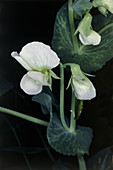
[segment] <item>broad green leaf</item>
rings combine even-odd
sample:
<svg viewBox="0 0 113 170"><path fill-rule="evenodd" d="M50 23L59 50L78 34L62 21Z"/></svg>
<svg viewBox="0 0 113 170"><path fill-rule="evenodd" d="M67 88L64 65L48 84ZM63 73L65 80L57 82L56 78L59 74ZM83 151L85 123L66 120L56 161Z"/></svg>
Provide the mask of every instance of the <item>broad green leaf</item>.
<svg viewBox="0 0 113 170"><path fill-rule="evenodd" d="M61 62L65 63L68 61L66 60L65 62L65 58L69 58L69 62L73 57L74 51L73 46L72 39L70 31L69 23L68 19L68 15L67 2L60 10L57 14L54 27L54 33L52 41L52 45L53 49L57 52L58 56L61 58Z"/></svg>
<svg viewBox="0 0 113 170"><path fill-rule="evenodd" d="M92 26L93 28L96 32L100 31L101 39L102 39L100 44L96 46L90 45L85 46L80 43L80 40L79 43L79 48L78 53L75 53L73 46L71 32L70 34L70 30L68 18L68 13L67 4L65 4L59 11L57 14L55 23L54 28L54 33L52 41L52 46L54 51L56 51L56 52L60 58L62 63L72 63L79 64L82 71L89 73L93 71L99 70L103 65L113 57L113 25L110 27L104 29L103 32L101 31L100 30L109 24L113 23L113 15L111 14L109 14L107 18L101 14L97 15L94 17L93 18ZM78 22L74 23L77 24L77 23Z"/></svg>
<svg viewBox="0 0 113 170"><path fill-rule="evenodd" d="M79 155L87 153L87 154L89 153L89 149L92 139L92 129L87 127L78 126L76 131L75 133L71 133L71 132L65 130L65 129L62 125L57 115L54 112L53 116L51 116L50 122L47 129L47 137L48 141L52 148L53 148L58 152L63 154L64 155L71 155L76 156L74 155Z"/></svg>
<svg viewBox="0 0 113 170"><path fill-rule="evenodd" d="M41 110L43 111L44 108L44 112L42 113L47 114L52 112L52 102L51 97L47 94L43 92L42 92L40 93L39 94L32 97L32 101L34 101L41 104L42 108L43 106L45 107ZM46 110L45 111L45 109L46 109Z"/></svg>
<svg viewBox="0 0 113 170"><path fill-rule="evenodd" d="M1 96L13 88L13 84L6 79L2 77L0 77L0 96Z"/></svg>
<svg viewBox="0 0 113 170"><path fill-rule="evenodd" d="M86 11L90 11L93 6L93 4L89 1L91 0L75 0L72 6L74 11L75 11L81 18L82 16Z"/></svg>

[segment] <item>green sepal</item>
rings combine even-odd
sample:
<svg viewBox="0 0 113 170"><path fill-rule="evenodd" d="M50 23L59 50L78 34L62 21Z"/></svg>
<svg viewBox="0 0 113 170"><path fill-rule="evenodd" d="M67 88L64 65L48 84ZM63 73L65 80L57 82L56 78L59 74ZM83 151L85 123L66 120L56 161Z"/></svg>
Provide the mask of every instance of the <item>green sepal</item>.
<svg viewBox="0 0 113 170"><path fill-rule="evenodd" d="M49 72L52 77L56 79L60 79L60 77L58 77L51 69Z"/></svg>
<svg viewBox="0 0 113 170"><path fill-rule="evenodd" d="M107 17L108 12L106 8L102 7L98 7L98 9L100 12L101 13L106 17Z"/></svg>
<svg viewBox="0 0 113 170"><path fill-rule="evenodd" d="M76 100L75 112L76 114L76 120L78 120L82 112L83 106L83 100Z"/></svg>
<svg viewBox="0 0 113 170"><path fill-rule="evenodd" d="M86 78L85 77L82 71L81 72L80 66L76 64L72 64L71 67L72 76L79 80Z"/></svg>
<svg viewBox="0 0 113 170"><path fill-rule="evenodd" d="M72 81L72 77L70 77L66 90L70 87Z"/></svg>
<svg viewBox="0 0 113 170"><path fill-rule="evenodd" d="M87 76L92 77L96 77L96 75L94 75L83 72L83 74L85 74Z"/></svg>
<svg viewBox="0 0 113 170"><path fill-rule="evenodd" d="M92 129L88 127L78 126L77 127L76 131L73 133L70 132L66 130L65 129L62 124L57 114L55 113L54 112L52 116L51 114L51 118L49 124L47 128L47 138L50 145L50 146L58 152L64 155L69 155L67 156L73 155L71 156L80 155L84 155L85 153L87 154L89 153L89 149L92 139L93 135L92 134Z"/></svg>
<svg viewBox="0 0 113 170"><path fill-rule="evenodd" d="M73 10L81 17L83 17L81 16L87 12L85 11L90 11L93 6L93 4L89 1L91 0L75 0L72 6Z"/></svg>
<svg viewBox="0 0 113 170"><path fill-rule="evenodd" d="M87 36L86 37L90 35L91 31L91 26L92 18L91 14L87 12L86 14L79 24L77 29L74 34L75 35L79 32L85 35L83 36Z"/></svg>

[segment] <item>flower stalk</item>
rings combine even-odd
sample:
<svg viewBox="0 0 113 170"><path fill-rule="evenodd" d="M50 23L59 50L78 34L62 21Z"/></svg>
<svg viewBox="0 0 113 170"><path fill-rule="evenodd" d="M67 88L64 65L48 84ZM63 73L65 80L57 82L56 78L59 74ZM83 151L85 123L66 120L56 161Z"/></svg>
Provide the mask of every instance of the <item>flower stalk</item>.
<svg viewBox="0 0 113 170"><path fill-rule="evenodd" d="M73 91L72 89L72 93L71 106L71 113L70 126L70 132L75 132L76 126L75 113L75 105L76 101L75 96Z"/></svg>
<svg viewBox="0 0 113 170"><path fill-rule="evenodd" d="M62 64L60 62L60 116L62 124L67 131L69 131L69 128L66 123L64 113L64 69Z"/></svg>

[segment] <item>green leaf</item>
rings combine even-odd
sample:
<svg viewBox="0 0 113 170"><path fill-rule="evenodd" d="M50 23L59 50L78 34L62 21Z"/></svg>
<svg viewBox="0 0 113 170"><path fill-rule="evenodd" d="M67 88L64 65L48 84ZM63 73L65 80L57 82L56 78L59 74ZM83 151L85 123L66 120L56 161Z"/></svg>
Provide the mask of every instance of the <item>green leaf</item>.
<svg viewBox="0 0 113 170"><path fill-rule="evenodd" d="M72 6L73 9L81 18L83 14L85 14L86 11L90 11L93 6L93 4L89 1L91 0L75 0Z"/></svg>
<svg viewBox="0 0 113 170"><path fill-rule="evenodd" d="M52 105L56 107L57 111L59 111L59 104L56 98L48 87L44 87L43 89L44 93L48 94L51 98L52 102Z"/></svg>
<svg viewBox="0 0 113 170"><path fill-rule="evenodd" d="M79 155L87 153L87 154L89 153L89 149L92 139L92 129L87 127L78 126L76 131L75 133L71 133L71 132L65 130L65 129L62 125L57 115L54 112L53 116L51 116L50 122L47 129L47 137L48 141L52 148L53 148L58 152L63 154L64 155L73 155L71 156Z"/></svg>
<svg viewBox="0 0 113 170"><path fill-rule="evenodd" d="M43 114L49 114L48 109L48 108L43 105L39 105L41 106L41 110Z"/></svg>
<svg viewBox="0 0 113 170"><path fill-rule="evenodd" d="M113 157L113 147L108 147L103 149L97 153L96 152L96 156L95 154L88 162L88 165L89 169L94 170L112 170L113 168L113 159L112 161Z"/></svg>
<svg viewBox="0 0 113 170"><path fill-rule="evenodd" d="M1 96L13 88L13 84L6 79L2 77L0 77L0 96Z"/></svg>
<svg viewBox="0 0 113 170"><path fill-rule="evenodd" d="M102 33L101 31L100 34L102 39L100 44L96 46L90 45L85 46L80 43L80 40L79 42L80 48L79 46L78 53L75 53L73 46L72 40L72 36L70 32L68 17L68 13L67 4L65 4L59 11L57 14L55 23L54 28L54 33L52 41L52 45L53 49L58 55L60 58L62 63L72 63L79 64L82 71L89 73L93 71L99 70L103 65L113 57L113 26L107 28L106 26L109 24L113 23L113 15L111 14L109 14L107 18L105 17L101 14L94 17L93 18L92 26L95 31L97 32L103 28L105 27L105 28ZM74 24L77 25L77 22Z"/></svg>
<svg viewBox="0 0 113 170"><path fill-rule="evenodd" d="M32 101L34 101L38 103L40 103L43 108L42 110L42 112L44 108L44 112L43 113L45 114L52 113L52 102L51 97L47 94L43 92L42 92L40 93L39 94L32 97Z"/></svg>
<svg viewBox="0 0 113 170"><path fill-rule="evenodd" d="M65 57L69 57L70 58L69 62L71 60L74 53L73 42L72 44L72 39L70 31L69 23L68 19L68 15L67 2L59 11L57 14L54 27L54 33L52 41L52 45L53 49L57 52L58 56L60 57L64 64L65 62Z"/></svg>

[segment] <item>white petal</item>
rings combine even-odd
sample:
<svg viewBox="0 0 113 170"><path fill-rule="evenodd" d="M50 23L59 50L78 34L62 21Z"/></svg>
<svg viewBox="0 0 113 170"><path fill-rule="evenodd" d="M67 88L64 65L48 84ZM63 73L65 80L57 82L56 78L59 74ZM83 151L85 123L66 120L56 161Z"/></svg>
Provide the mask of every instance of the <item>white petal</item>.
<svg viewBox="0 0 113 170"><path fill-rule="evenodd" d="M46 69L51 69L55 67L59 64L60 60L55 52L48 46L40 42L31 42L33 43L29 43L23 47L20 53L20 55L30 66L32 68L35 70L39 70L40 71Z"/></svg>
<svg viewBox="0 0 113 170"><path fill-rule="evenodd" d="M79 36L80 41L85 45L98 45L99 44L101 40L101 36L96 32L92 30L90 35L88 36L87 37L80 33Z"/></svg>
<svg viewBox="0 0 113 170"><path fill-rule="evenodd" d="M96 96L96 91L91 81L86 77L84 78L86 79L80 80L75 79L77 78L73 78L73 83L75 91L74 92L77 99L82 100L90 100Z"/></svg>
<svg viewBox="0 0 113 170"><path fill-rule="evenodd" d="M32 69L28 63L26 62L28 61L23 60L25 59L20 56L19 55L17 52L13 52L12 51L11 56L17 60L26 70L32 70Z"/></svg>
<svg viewBox="0 0 113 170"><path fill-rule="evenodd" d="M30 95L34 95L39 94L42 90L42 86L38 85L38 83L30 77L29 78L28 74L25 74L22 78L20 84L21 89L26 93Z"/></svg>
<svg viewBox="0 0 113 170"><path fill-rule="evenodd" d="M34 80L38 82L39 84L48 86L49 84L48 85L47 81L45 77L45 74L44 74L40 72L34 71L30 71L26 74Z"/></svg>

